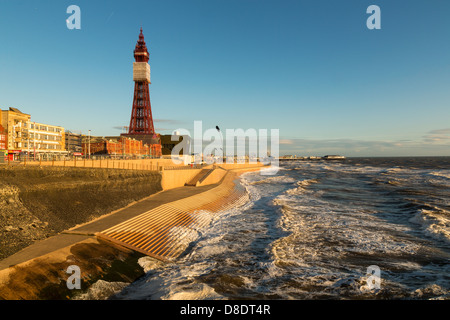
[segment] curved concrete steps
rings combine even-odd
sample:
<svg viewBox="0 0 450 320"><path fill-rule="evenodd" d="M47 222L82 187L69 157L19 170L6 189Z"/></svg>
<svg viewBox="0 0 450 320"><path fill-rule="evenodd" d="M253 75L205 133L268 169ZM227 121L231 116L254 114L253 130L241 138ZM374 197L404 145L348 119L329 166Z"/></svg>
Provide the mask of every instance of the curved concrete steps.
<svg viewBox="0 0 450 320"><path fill-rule="evenodd" d="M248 199L245 188L232 182L232 176L227 175L224 179L228 180L216 187L200 194L162 205L96 234L99 237L113 242L134 250L164 261L174 260L187 250L192 242L198 238L198 233L223 211L244 204Z"/></svg>

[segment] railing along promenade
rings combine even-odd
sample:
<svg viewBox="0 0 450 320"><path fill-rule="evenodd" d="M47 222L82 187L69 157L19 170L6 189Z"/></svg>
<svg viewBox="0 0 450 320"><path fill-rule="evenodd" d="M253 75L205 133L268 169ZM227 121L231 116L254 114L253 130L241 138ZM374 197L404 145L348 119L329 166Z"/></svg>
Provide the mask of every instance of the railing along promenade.
<svg viewBox="0 0 450 320"><path fill-rule="evenodd" d="M100 158L96 159L74 158L73 159L59 160L29 160L25 159L12 161L6 161L0 164L6 166L17 166L24 167L28 166L53 167L65 167L88 168L120 169L127 170L143 170L152 171L175 170L199 169L209 165L205 163L201 164L176 164L169 158L147 159L122 159ZM244 162L246 163L215 163L214 166L223 168L224 169L235 169L255 166L255 163Z"/></svg>

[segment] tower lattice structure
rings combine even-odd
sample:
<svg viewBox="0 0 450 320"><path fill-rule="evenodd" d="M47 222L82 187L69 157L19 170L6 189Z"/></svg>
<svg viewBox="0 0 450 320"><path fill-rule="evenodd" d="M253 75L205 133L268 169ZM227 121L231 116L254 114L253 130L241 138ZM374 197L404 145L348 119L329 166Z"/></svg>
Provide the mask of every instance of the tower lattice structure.
<svg viewBox="0 0 450 320"><path fill-rule="evenodd" d="M150 77L149 53L145 42L143 33L141 27L139 37L134 52L135 61L133 64L133 79L135 83L134 90L134 94L131 118L128 133L131 134L145 134L154 135L155 133L153 122L150 99L149 84L151 84Z"/></svg>
<svg viewBox="0 0 450 320"><path fill-rule="evenodd" d="M149 144L152 150L152 155L157 156L161 156L161 146L159 137L155 132L152 115L149 86L151 84L150 77L149 53L145 42L143 32L141 27L138 40L134 52L135 63L133 61L133 81L135 82L131 117L128 132L127 134L121 134L124 136L131 137L135 139L140 140L145 144Z"/></svg>

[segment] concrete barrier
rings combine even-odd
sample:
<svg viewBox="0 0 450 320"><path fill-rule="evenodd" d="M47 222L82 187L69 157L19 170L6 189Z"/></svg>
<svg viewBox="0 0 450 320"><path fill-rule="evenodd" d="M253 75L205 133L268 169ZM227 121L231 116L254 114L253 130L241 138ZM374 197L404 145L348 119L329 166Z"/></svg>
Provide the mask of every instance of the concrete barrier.
<svg viewBox="0 0 450 320"><path fill-rule="evenodd" d="M62 160L56 161L52 160L48 161L24 161L13 165L32 166L41 166L70 167L93 168L119 169L130 170L151 170L156 171L161 169L161 167L166 168L188 167L183 164L174 164L171 159L138 159L132 160L110 159L75 159L68 160Z"/></svg>
<svg viewBox="0 0 450 320"><path fill-rule="evenodd" d="M204 180L200 180L197 185L198 186L202 186L206 185L219 183L223 178L226 174L228 172L224 169L220 168L215 168Z"/></svg>
<svg viewBox="0 0 450 320"><path fill-rule="evenodd" d="M203 169L214 169L205 178L199 177L199 181L194 184L194 186L202 186L219 183L227 173L227 170L244 170L251 169L256 170L264 165L260 163L254 164L245 163L243 164L219 164L204 166L198 169L189 168L173 170L161 170L162 178L162 189L166 190L184 186L188 183L192 182L196 176L200 174Z"/></svg>
<svg viewBox="0 0 450 320"><path fill-rule="evenodd" d="M161 171L162 177L161 185L163 190L166 190L185 186L185 184L194 178L202 169L187 169L181 170L165 170Z"/></svg>

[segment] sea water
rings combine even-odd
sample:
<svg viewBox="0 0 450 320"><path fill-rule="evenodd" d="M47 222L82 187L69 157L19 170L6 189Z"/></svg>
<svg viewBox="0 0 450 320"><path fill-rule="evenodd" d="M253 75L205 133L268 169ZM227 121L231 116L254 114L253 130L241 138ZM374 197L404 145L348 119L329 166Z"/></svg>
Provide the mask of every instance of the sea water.
<svg viewBox="0 0 450 320"><path fill-rule="evenodd" d="M192 233L191 249L172 263L163 263L148 257L141 258L139 262L146 272L146 276L120 290L111 299L450 299L450 158L350 158L343 161L291 161L282 163L276 175L268 176L256 172L246 173L239 179L248 191L249 200L242 206L211 215L207 226L198 232ZM368 285L369 266L376 266L380 270L378 286Z"/></svg>

